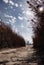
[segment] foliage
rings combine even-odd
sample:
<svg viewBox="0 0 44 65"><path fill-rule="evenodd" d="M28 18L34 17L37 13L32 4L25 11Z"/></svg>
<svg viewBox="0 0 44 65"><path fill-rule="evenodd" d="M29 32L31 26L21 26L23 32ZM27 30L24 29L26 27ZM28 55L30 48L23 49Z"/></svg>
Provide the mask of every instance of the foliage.
<svg viewBox="0 0 44 65"><path fill-rule="evenodd" d="M25 42L23 38L19 35L12 31L10 27L6 25L1 21L0 22L0 49L3 48L7 48L20 47L25 46Z"/></svg>
<svg viewBox="0 0 44 65"><path fill-rule="evenodd" d="M32 10L36 15L35 15L35 19L32 20L32 24L34 22L34 25L35 27L33 27L33 31L34 31L34 37L33 37L33 47L39 50L43 50L44 49L44 3L43 0L41 1L41 0L30 0L30 1L27 1L28 4L28 3ZM35 3L35 4L34 4ZM36 19L36 20L35 19Z"/></svg>

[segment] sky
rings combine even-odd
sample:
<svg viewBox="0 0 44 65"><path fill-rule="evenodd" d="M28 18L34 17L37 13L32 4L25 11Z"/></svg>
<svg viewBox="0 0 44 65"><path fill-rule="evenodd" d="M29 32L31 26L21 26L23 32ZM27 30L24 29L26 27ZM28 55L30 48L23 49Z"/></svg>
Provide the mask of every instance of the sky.
<svg viewBox="0 0 44 65"><path fill-rule="evenodd" d="M27 7L29 7L27 3L26 4L26 0L0 0L0 19L2 19L2 23L3 22L8 25L12 28L13 32L15 32L23 37L25 40L31 42L29 43L33 43L32 39L33 33L32 24L31 23L31 19L33 19L34 15L34 14L31 10L31 9Z"/></svg>

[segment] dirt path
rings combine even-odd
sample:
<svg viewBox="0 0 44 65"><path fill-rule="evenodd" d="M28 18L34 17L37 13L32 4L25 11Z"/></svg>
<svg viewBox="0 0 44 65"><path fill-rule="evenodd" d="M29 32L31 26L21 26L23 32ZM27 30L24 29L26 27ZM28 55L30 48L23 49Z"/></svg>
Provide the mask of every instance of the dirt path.
<svg viewBox="0 0 44 65"><path fill-rule="evenodd" d="M35 52L31 45L29 46L24 47L13 49L9 49L0 51L0 65L37 65L36 61L35 60L34 61L32 57L34 52Z"/></svg>

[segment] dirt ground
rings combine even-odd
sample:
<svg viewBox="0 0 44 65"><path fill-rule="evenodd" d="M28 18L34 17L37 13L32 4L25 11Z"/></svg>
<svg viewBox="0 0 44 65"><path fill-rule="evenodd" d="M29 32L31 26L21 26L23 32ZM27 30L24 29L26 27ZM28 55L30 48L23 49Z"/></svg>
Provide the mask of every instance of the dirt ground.
<svg viewBox="0 0 44 65"><path fill-rule="evenodd" d="M0 51L0 65L37 65L37 61L33 58L36 57L32 54L35 52L33 48L32 49L32 45L26 45L26 47L24 47L13 49L4 49Z"/></svg>

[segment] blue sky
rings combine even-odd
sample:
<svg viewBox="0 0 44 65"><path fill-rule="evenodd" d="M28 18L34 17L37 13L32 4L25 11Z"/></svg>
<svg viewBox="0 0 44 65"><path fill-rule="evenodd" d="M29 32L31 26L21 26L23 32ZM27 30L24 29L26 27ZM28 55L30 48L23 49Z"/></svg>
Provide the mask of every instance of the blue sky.
<svg viewBox="0 0 44 65"><path fill-rule="evenodd" d="M34 30L32 28L31 19L33 19L34 15L32 11L30 10L32 9L29 9L27 4L26 1L27 0L0 0L0 17L4 23L10 26L11 26L12 30L24 37L24 39L30 41L32 44L32 40L33 32L32 30Z"/></svg>

